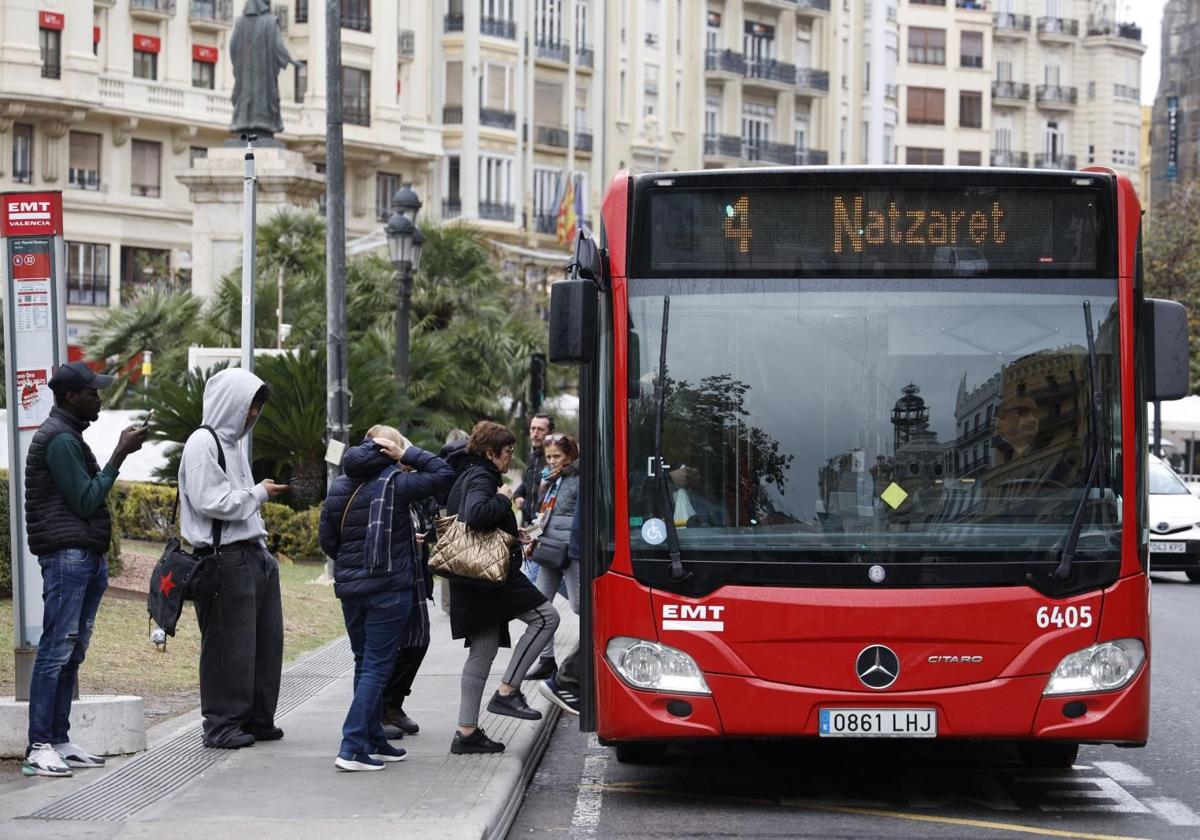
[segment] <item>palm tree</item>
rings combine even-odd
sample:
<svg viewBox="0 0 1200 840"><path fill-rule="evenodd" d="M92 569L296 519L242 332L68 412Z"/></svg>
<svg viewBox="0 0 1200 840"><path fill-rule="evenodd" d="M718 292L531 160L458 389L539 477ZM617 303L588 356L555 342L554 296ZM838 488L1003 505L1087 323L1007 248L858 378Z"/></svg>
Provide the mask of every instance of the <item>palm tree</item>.
<svg viewBox="0 0 1200 840"><path fill-rule="evenodd" d="M144 290L127 306L110 310L85 340L85 348L90 358L103 360L110 371L117 375L117 383L105 393L107 404L113 406L121 404L127 393L136 359L145 351L150 351L157 367L169 377L186 366L187 347L203 337L198 321L203 303L188 291L162 286L153 286Z"/></svg>

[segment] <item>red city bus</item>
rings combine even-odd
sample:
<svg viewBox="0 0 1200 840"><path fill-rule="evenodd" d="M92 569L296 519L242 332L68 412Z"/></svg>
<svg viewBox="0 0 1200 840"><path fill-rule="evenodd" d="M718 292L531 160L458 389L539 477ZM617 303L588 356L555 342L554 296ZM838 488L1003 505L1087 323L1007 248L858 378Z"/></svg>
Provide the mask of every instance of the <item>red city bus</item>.
<svg viewBox="0 0 1200 840"><path fill-rule="evenodd" d="M1149 648L1145 401L1178 398L1187 391L1186 319L1181 305L1142 296L1140 206L1129 179L1104 168L1070 173L991 169L780 169L616 176L603 199L604 247L582 233L568 277L552 287L551 360L581 363L583 607L581 618L584 728L616 748L619 761L645 761L683 739L826 737L988 739L1014 741L1030 763L1069 766L1082 742L1143 746L1149 734Z"/></svg>

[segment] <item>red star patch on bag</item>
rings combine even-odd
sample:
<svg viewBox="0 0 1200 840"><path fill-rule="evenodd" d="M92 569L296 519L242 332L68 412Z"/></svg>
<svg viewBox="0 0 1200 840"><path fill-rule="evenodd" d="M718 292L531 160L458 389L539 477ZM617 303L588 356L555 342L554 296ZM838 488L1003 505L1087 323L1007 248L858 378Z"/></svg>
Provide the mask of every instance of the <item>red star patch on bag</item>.
<svg viewBox="0 0 1200 840"><path fill-rule="evenodd" d="M162 576L160 580L160 591L164 597L169 597L171 591L177 584L172 580L173 576L173 571Z"/></svg>

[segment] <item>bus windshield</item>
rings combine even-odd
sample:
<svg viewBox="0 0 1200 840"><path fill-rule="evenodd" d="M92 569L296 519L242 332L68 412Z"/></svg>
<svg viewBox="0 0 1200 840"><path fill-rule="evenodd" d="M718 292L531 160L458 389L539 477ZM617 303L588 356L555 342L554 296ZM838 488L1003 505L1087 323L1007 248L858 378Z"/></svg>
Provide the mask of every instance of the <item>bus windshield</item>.
<svg viewBox="0 0 1200 840"><path fill-rule="evenodd" d="M1084 493L1093 450L1101 447L1102 474L1089 490L1079 551L1098 551L1117 544L1120 487L1113 474L1119 462L1116 287L1115 279L907 280L666 278L629 281L628 419L629 531L634 553L665 551L665 518L675 521L682 550L730 552L752 562L756 552L770 552L772 562L809 559L862 561L864 553L935 552L940 559L968 561L987 552L1053 552L1061 547ZM1093 437L1086 301L1090 302L1103 401L1099 434ZM664 327L664 301L668 299L663 410L656 400ZM657 423L662 422L661 463L655 450Z"/></svg>

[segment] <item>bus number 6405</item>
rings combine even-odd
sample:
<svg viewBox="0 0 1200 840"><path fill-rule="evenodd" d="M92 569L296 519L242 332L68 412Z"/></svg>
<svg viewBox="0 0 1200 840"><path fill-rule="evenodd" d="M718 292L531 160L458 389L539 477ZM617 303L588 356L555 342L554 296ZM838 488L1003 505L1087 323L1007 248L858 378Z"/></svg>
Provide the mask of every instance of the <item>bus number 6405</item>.
<svg viewBox="0 0 1200 840"><path fill-rule="evenodd" d="M1044 629L1053 626L1057 628L1086 628L1092 626L1093 620L1091 606L1068 606L1064 608L1042 606L1037 610L1036 617L1037 626Z"/></svg>

